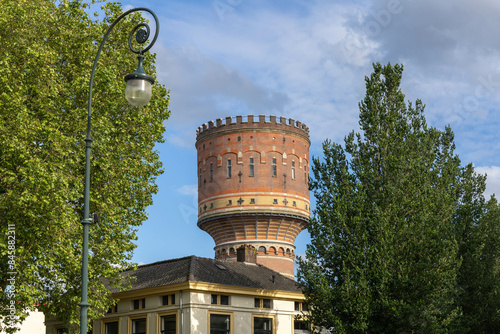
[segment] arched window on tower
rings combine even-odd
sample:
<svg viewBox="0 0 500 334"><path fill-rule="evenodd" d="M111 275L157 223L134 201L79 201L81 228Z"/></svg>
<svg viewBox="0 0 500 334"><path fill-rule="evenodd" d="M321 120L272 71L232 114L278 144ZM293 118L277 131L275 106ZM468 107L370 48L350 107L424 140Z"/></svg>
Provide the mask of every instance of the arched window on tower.
<svg viewBox="0 0 500 334"><path fill-rule="evenodd" d="M272 177L276 177L277 175L277 171L276 158L273 158L272 161Z"/></svg>
<svg viewBox="0 0 500 334"><path fill-rule="evenodd" d="M272 246L270 247L269 248L269 254L274 255L276 255L276 248Z"/></svg>
<svg viewBox="0 0 500 334"><path fill-rule="evenodd" d="M258 249L258 254L266 254L266 248L264 246L260 246Z"/></svg>
<svg viewBox="0 0 500 334"><path fill-rule="evenodd" d="M213 182L213 163L210 163L210 182Z"/></svg>
<svg viewBox="0 0 500 334"><path fill-rule="evenodd" d="M231 159L228 159L227 162L227 178L231 178L231 173L232 169L231 171L232 168Z"/></svg>
<svg viewBox="0 0 500 334"><path fill-rule="evenodd" d="M295 161L292 161L291 165L292 173L292 179L295 180Z"/></svg>
<svg viewBox="0 0 500 334"><path fill-rule="evenodd" d="M249 175L250 177L254 177L254 158L250 158L249 161Z"/></svg>

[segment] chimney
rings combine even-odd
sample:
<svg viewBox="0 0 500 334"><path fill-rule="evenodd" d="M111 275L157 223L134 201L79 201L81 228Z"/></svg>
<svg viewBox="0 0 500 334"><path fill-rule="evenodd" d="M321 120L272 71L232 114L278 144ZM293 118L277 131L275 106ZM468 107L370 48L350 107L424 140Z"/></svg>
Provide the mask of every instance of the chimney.
<svg viewBox="0 0 500 334"><path fill-rule="evenodd" d="M257 253L255 248L251 245L241 245L237 250L237 262L241 262L256 263L256 258Z"/></svg>

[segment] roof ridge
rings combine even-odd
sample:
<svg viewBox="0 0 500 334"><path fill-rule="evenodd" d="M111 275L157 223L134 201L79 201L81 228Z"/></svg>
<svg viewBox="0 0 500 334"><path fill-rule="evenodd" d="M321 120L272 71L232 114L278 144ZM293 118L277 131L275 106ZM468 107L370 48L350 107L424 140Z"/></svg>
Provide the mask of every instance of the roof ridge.
<svg viewBox="0 0 500 334"><path fill-rule="evenodd" d="M195 255L191 255L190 258L188 270L188 275L187 280L190 281L195 281L195 273L194 275L195 267L196 263L195 262L197 258Z"/></svg>
<svg viewBox="0 0 500 334"><path fill-rule="evenodd" d="M139 268L149 267L147 266L152 266L164 263L173 262L177 262L179 261L188 259L192 257L193 255L189 256L187 256L180 258L171 259L154 262L140 265L137 266L137 270Z"/></svg>

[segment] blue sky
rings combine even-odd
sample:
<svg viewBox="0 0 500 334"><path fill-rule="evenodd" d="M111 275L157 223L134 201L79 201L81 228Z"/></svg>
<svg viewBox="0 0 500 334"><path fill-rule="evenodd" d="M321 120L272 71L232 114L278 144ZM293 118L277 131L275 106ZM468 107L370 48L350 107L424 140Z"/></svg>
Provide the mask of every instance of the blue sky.
<svg viewBox="0 0 500 334"><path fill-rule="evenodd" d="M196 128L207 121L228 116L264 114L291 117L309 125L312 144L310 152L312 156L321 156L321 143L328 138L340 143L349 131L358 129L358 103L364 96L364 77L372 72L372 62L403 63L405 67L402 88L408 100L421 99L426 105L426 115L429 125L442 129L449 123L455 133L456 150L463 163L473 162L479 172L488 174L487 194L500 193L500 144L498 132L500 117L498 110L500 98L500 20L500 2L493 0L470 1L464 0L408 0L338 1L305 0L269 1L260 0L134 1L122 2L124 8L149 7L159 16L161 26L159 39L151 51L156 52L159 81L171 90L171 117L166 123L166 143L157 146L166 171L157 181L159 190L149 210L149 219L139 228L137 246L133 260L139 264L192 255L212 258L214 243L209 235L197 228L196 201L196 152L194 147ZM303 254L309 238L306 230L298 236L296 254Z"/></svg>

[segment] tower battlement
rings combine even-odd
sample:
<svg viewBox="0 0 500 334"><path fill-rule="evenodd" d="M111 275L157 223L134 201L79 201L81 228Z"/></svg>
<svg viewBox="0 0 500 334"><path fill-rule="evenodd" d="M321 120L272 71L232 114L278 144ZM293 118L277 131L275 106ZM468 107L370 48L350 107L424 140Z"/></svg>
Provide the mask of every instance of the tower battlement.
<svg viewBox="0 0 500 334"><path fill-rule="evenodd" d="M240 131L256 129L270 128L295 133L309 139L309 129L306 124L292 118L278 117L273 115L269 116L263 115L256 116L252 115L244 116L239 115L234 117L229 116L224 118L219 118L214 121L212 120L199 126L196 132L197 136L197 142L204 139L215 132L228 131Z"/></svg>

